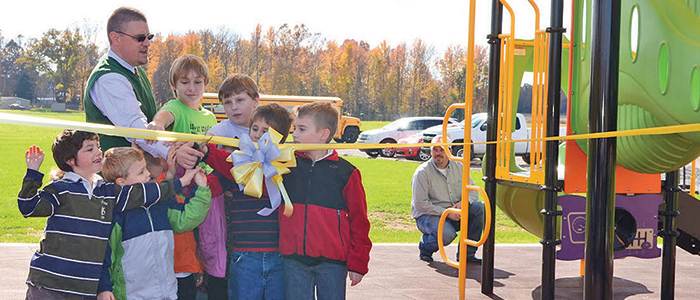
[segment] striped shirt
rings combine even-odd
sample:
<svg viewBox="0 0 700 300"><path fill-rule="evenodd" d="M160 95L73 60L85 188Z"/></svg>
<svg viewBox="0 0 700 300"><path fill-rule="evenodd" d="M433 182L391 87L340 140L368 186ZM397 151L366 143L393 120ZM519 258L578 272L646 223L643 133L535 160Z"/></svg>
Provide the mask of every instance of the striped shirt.
<svg viewBox="0 0 700 300"><path fill-rule="evenodd" d="M91 185L85 184L87 180L72 172L67 173L63 179L52 182L39 191L44 175L37 171L28 169L18 196L18 207L24 217L48 217L44 233L40 242L40 248L32 257L27 283L36 286L59 292L85 296L96 296L100 276L108 240L112 227L113 213L150 205L162 199L168 199L181 190L180 180L166 181L159 184L153 183L137 184L123 187L113 184L105 184L100 180L92 180L95 185L90 191Z"/></svg>
<svg viewBox="0 0 700 300"><path fill-rule="evenodd" d="M261 216L256 213L260 210L271 206L265 187L263 196L259 198L246 195L233 184L231 184L229 189L224 192L227 215L228 231L230 234L229 239L232 243L232 249L236 251L245 251L262 252L279 251L278 247L279 237L279 208L268 216Z"/></svg>
<svg viewBox="0 0 700 300"><path fill-rule="evenodd" d="M210 148L210 155L204 160L216 170L215 174L219 177L218 181L209 181L210 188L223 190L227 229L227 246L234 251L268 252L279 251L278 245L279 241L279 208L268 216L262 216L257 214L261 209L272 206L264 184L262 198L257 198L246 195L239 189L230 172L225 174L219 172L231 168L231 163L221 159L213 159L218 154L225 154L225 150Z"/></svg>

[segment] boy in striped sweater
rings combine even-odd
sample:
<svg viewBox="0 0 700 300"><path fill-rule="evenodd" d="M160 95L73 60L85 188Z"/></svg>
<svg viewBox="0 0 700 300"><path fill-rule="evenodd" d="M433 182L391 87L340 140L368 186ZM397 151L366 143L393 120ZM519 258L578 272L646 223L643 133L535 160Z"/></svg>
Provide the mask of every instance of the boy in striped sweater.
<svg viewBox="0 0 700 300"><path fill-rule="evenodd" d="M225 159L232 153L224 149L217 149L213 144L199 146L198 150L205 154L203 160L216 171L224 176L225 180L220 180L223 187L226 204L228 240L231 246L228 250L230 257L228 283L229 299L248 300L284 299L284 258L279 252L279 210L277 209L267 216L258 212L262 209L270 207L270 200L266 188L263 188L263 196L259 198L246 195L239 189L232 176L230 170L234 166ZM273 103L257 107L253 112L250 118L250 127L249 138L256 143L271 127L283 135L280 143L284 143L289 132L293 118L290 112L279 104Z"/></svg>
<svg viewBox="0 0 700 300"><path fill-rule="evenodd" d="M92 299L96 296L108 239L112 226L113 213L153 204L163 199L168 199L181 191L183 185L189 185L197 170L189 171L179 179L157 183L145 183L123 186L105 183L99 175L102 165L102 155L97 134L73 130L64 130L56 139L52 146L53 157L60 170L65 172L61 179L51 182L41 190L43 174L38 171L44 159L44 152L37 146L31 146L25 154L27 169L18 198L19 211L26 217L48 217L39 250L32 257L27 283L28 287L25 299Z"/></svg>

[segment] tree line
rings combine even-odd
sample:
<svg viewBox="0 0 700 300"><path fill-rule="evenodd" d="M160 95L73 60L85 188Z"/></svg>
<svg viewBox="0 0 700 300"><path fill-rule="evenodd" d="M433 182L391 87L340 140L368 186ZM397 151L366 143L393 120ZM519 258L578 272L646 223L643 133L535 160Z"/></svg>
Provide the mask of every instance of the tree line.
<svg viewBox="0 0 700 300"><path fill-rule="evenodd" d="M199 55L208 63L211 79L206 91L215 93L222 80L233 73L248 73L257 83L262 94L334 96L344 100L344 113L366 120L391 120L406 116L441 116L451 103L465 102L466 48L460 45L451 45L441 54L436 53L435 48L418 38L409 44L390 45L386 40L373 47L363 40L347 39L341 42L327 39L303 25L284 25L265 29L259 24L247 37L225 28L214 31L209 29L165 36L159 35L150 43L150 61L145 67L152 84L156 102L163 103L173 98L168 79L168 72L173 61L183 54ZM96 45L97 28L88 26L63 30L50 29L39 38L5 38L0 30L0 72L3 96L14 95L28 99L53 98L60 102L80 104L84 91L86 79L99 58L108 51ZM474 112L485 111L488 86L488 54L485 47L477 45L475 49L474 98ZM455 117L463 119L463 112L457 111Z"/></svg>

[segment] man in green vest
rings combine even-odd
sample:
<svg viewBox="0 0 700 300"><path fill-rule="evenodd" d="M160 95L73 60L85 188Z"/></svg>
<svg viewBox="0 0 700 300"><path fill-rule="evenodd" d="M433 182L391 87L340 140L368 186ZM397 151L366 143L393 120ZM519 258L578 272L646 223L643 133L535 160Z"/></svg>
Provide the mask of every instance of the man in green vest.
<svg viewBox="0 0 700 300"><path fill-rule="evenodd" d="M140 67L148 62L148 51L153 34L150 33L146 18L142 12L130 7L120 7L113 12L107 23L107 30L110 49L107 54L100 59L88 79L84 100L87 122L106 124L124 127L147 129L157 109L150 82L144 70ZM135 144L156 157L166 158L168 150L161 142L151 143L137 138ZM113 147L131 145L131 139L117 136L100 135L100 143L103 151Z"/></svg>

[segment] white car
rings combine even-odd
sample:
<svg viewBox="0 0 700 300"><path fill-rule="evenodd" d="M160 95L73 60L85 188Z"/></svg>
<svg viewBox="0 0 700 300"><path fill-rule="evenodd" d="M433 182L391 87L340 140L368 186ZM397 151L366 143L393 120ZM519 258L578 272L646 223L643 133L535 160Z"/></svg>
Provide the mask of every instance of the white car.
<svg viewBox="0 0 700 300"><path fill-rule="evenodd" d="M487 113L478 113L472 115L471 122L471 141L479 143L486 141ZM515 129L512 133L512 140L529 139L530 135L530 129L527 125L524 115L517 113L515 121ZM450 128L447 131L450 143L462 143L464 140L464 123L462 122L458 126ZM522 156L525 161L529 163L530 148L530 144L526 142L515 143L514 151L516 155ZM422 132L424 141L429 142L437 135L442 135L442 127L437 126L429 129ZM478 157L483 157L486 151L486 144L479 144L471 146L471 158ZM455 156L463 156L463 151L462 146L452 146L452 154Z"/></svg>
<svg viewBox="0 0 700 300"><path fill-rule="evenodd" d="M358 138L357 143L373 144L382 143L396 143L400 139L410 136L430 127L442 124L444 118L440 117L409 117L397 120L379 129L370 130L362 132ZM396 152L396 148L384 148L380 149L361 149L371 157L376 157L380 155L384 157L393 157ZM452 124L457 122L453 119L448 120Z"/></svg>

